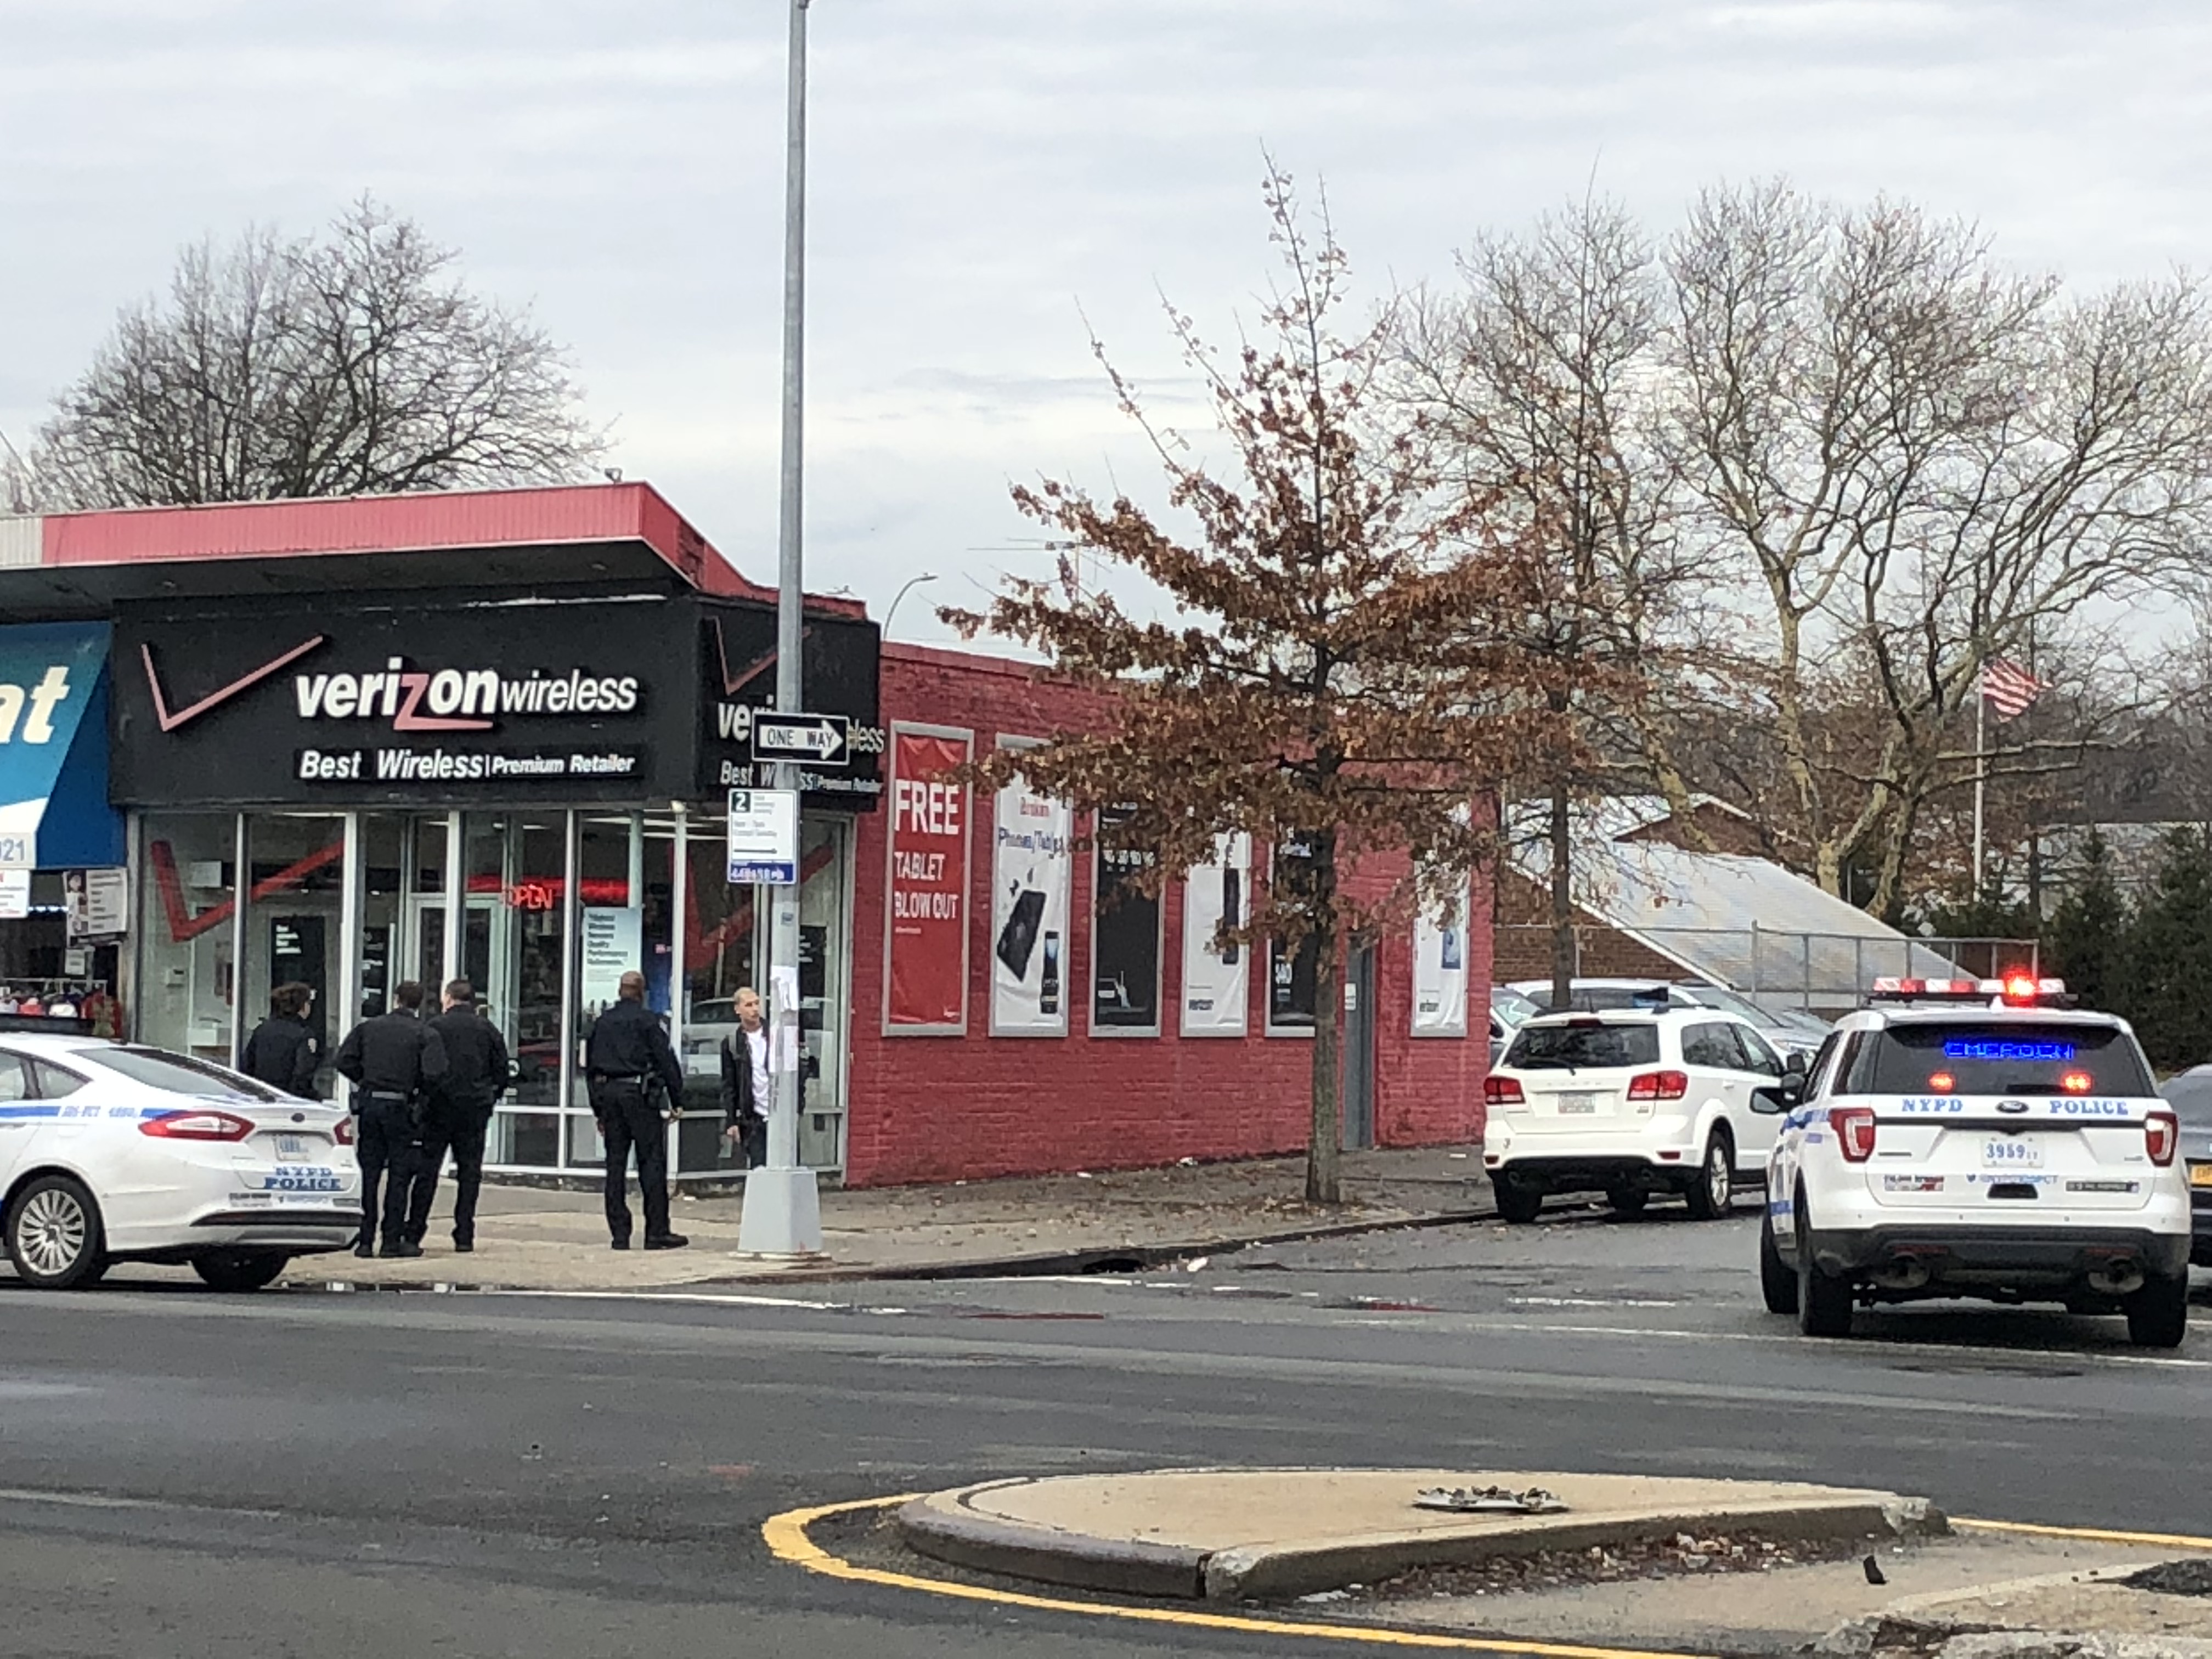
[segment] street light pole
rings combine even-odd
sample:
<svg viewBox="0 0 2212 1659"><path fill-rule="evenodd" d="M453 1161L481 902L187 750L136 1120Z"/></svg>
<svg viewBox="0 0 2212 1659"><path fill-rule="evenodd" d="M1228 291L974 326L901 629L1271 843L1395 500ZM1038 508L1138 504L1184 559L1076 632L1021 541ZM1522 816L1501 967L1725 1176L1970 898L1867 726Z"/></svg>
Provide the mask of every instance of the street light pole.
<svg viewBox="0 0 2212 1659"><path fill-rule="evenodd" d="M936 574L924 572L911 577L899 588L885 614L880 630L882 637L889 639L892 620L896 616L900 604L915 586L933 582L939 579Z"/></svg>
<svg viewBox="0 0 2212 1659"><path fill-rule="evenodd" d="M776 708L787 714L803 711L803 412L806 48L807 0L791 0L789 23L781 451L779 550ZM775 1091L768 1124L767 1166L747 1173L739 1235L740 1251L771 1256L818 1255L823 1246L816 1176L798 1158L798 1127L800 1106L799 885L765 889L771 914L769 970L770 1063ZM796 791L802 782L799 765L785 761L776 769L776 787Z"/></svg>

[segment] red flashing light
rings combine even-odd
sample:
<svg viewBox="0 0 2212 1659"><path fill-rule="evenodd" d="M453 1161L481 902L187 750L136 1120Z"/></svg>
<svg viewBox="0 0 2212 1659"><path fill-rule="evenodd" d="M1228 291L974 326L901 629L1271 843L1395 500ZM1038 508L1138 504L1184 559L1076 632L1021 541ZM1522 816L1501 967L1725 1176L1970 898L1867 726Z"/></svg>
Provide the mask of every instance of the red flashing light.
<svg viewBox="0 0 2212 1659"><path fill-rule="evenodd" d="M2158 1167L2170 1167L2174 1161L2179 1146L2178 1119L2173 1113L2159 1111L2149 1114L2145 1122L2146 1150L2152 1163Z"/></svg>
<svg viewBox="0 0 2212 1659"><path fill-rule="evenodd" d="M1627 1097L1632 1102L1680 1100L1688 1093L1689 1078L1686 1072L1669 1069L1638 1075L1630 1081Z"/></svg>
<svg viewBox="0 0 2212 1659"><path fill-rule="evenodd" d="M1875 1115L1870 1108L1832 1108L1828 1114L1829 1127L1835 1134L1844 1158L1847 1163L1858 1164L1869 1161L1875 1149L1877 1129Z"/></svg>
<svg viewBox="0 0 2212 1659"><path fill-rule="evenodd" d="M2073 1071L2062 1074L2061 1087L2067 1093L2075 1095L2087 1095L2094 1086L2094 1076L2087 1072Z"/></svg>
<svg viewBox="0 0 2212 1659"><path fill-rule="evenodd" d="M2015 1006L2032 1005L2039 999L2039 981L2033 977L2025 974L2010 974L2004 978L2002 995L2007 1003Z"/></svg>
<svg viewBox="0 0 2212 1659"><path fill-rule="evenodd" d="M1937 1072L1930 1075L1928 1080L1928 1086L1933 1093L1950 1093L1957 1087L1954 1075L1947 1072Z"/></svg>
<svg viewBox="0 0 2212 1659"><path fill-rule="evenodd" d="M252 1132L253 1125L247 1120L229 1113L216 1110L177 1110L142 1121L138 1127L141 1134L154 1138L222 1142L244 1141Z"/></svg>
<svg viewBox="0 0 2212 1659"><path fill-rule="evenodd" d="M1521 1084L1516 1078L1492 1075L1485 1078L1484 1092L1486 1105L1494 1106L1524 1103L1525 1099Z"/></svg>

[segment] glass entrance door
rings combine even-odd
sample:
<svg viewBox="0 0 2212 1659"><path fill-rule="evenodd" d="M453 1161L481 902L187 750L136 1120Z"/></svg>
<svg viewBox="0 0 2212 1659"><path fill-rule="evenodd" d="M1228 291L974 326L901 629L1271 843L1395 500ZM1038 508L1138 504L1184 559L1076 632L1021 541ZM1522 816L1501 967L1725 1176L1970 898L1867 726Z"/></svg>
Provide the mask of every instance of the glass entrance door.
<svg viewBox="0 0 2212 1659"><path fill-rule="evenodd" d="M495 1024L506 1028L513 1002L512 975L501 970L509 968L512 951L497 948L505 906L495 897L471 896L465 900L464 927L458 972L469 981ZM412 937L416 940L416 975L433 996L441 991L445 980L447 906L442 895L420 895L412 899Z"/></svg>

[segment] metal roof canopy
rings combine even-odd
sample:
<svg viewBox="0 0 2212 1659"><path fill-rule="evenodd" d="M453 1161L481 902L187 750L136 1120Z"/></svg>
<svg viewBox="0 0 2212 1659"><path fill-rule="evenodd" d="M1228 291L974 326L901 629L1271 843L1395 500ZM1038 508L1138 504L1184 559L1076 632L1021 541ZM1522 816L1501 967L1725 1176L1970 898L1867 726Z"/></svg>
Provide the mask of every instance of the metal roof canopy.
<svg viewBox="0 0 2212 1659"><path fill-rule="evenodd" d="M773 601L775 590L746 580L648 484L628 483L88 512L0 520L0 612L13 621L94 619L127 599L466 587L659 588ZM809 595L810 607L865 615L858 602Z"/></svg>

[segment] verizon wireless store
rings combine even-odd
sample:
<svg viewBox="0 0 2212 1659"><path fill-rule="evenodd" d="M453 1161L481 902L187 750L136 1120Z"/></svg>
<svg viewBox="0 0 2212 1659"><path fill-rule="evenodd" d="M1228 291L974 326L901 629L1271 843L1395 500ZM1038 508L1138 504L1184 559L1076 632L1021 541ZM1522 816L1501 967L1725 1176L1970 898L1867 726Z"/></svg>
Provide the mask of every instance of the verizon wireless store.
<svg viewBox="0 0 2212 1659"><path fill-rule="evenodd" d="M688 1115L671 1130L679 1179L733 1177L718 1112L719 1054L739 987L769 984L754 887L729 881L728 792L768 782L750 742L775 680L775 595L741 577L647 485L613 485L0 520L0 612L21 623L89 625L105 646L106 745L90 785L51 785L57 832L105 782L115 917L92 965L112 979L118 1029L139 1040L228 1061L283 982L309 984L326 1053L402 979L472 981L523 1073L494 1123L491 1160L517 1173L586 1173L603 1159L580 1067L583 1037L628 969L641 968L684 1062ZM1315 1010L1310 957L1273 949L1215 949L1212 934L1300 849L1225 841L1216 861L1145 896L1140 856L1096 845L1095 824L1020 784L992 796L957 777L970 757L1107 718L1103 700L983 653L884 644L857 602L809 598L804 701L841 734L807 776L801 830L802 1158L857 1184L1132 1165L1301 1147ZM1487 910L1477 892L1456 926L1414 925L1360 951L1346 995L1350 1143L1413 1144L1479 1137L1487 1024L1467 1017L1487 988Z"/></svg>

